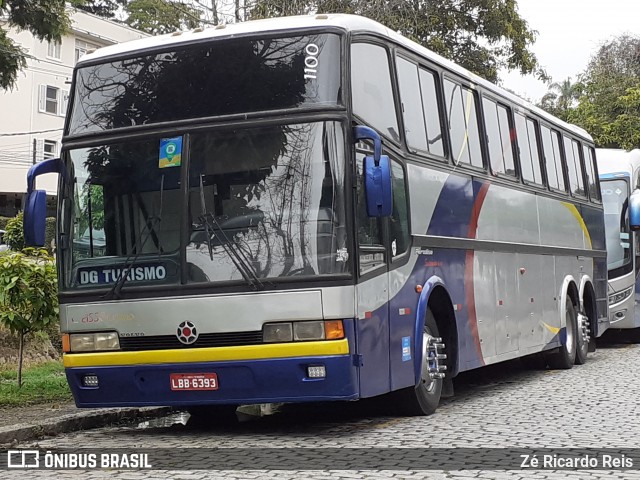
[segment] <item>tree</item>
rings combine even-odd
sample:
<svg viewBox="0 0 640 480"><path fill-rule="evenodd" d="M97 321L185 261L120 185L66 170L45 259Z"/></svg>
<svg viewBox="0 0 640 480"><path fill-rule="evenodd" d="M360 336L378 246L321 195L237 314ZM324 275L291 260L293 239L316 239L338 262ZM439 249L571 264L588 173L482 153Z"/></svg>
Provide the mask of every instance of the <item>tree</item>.
<svg viewBox="0 0 640 480"><path fill-rule="evenodd" d="M55 266L52 258L48 254L46 250L26 249L22 252L11 252L0 256L0 323L4 324L12 333L19 336L18 386L22 387L22 368L25 337L28 333L42 330L58 319L57 282Z"/></svg>
<svg viewBox="0 0 640 480"><path fill-rule="evenodd" d="M73 3L76 8L95 15L110 19L113 19L118 9L125 6L128 0L77 0Z"/></svg>
<svg viewBox="0 0 640 480"><path fill-rule="evenodd" d="M14 27L19 30L29 30L38 40L59 41L70 26L70 20L65 8L65 0L34 1L26 0L0 0L0 16L5 16L8 20L9 27ZM18 72L26 67L27 52L10 38L5 30L0 27L0 89L5 90L13 88L17 80Z"/></svg>
<svg viewBox="0 0 640 480"><path fill-rule="evenodd" d="M128 15L126 22L129 26L154 35L169 33L177 30L197 28L200 24L201 16L200 10L184 4L180 2L176 2L169 0L130 0L126 7L126 11Z"/></svg>
<svg viewBox="0 0 640 480"><path fill-rule="evenodd" d="M497 82L499 69L516 70L523 74L534 74L541 79L547 79L546 73L541 69L535 56L528 47L534 42L536 34L518 14L516 0L320 0L316 2L305 0L257 0L249 14L251 18L262 18L287 15L305 14L315 11L319 13L343 13L358 14L377 21L491 81Z"/></svg>
<svg viewBox="0 0 640 480"><path fill-rule="evenodd" d="M575 107L582 92L583 85L579 82L573 83L570 77L561 82L554 82L549 84L548 91L542 98L538 106L550 113L566 121L570 110Z"/></svg>
<svg viewBox="0 0 640 480"><path fill-rule="evenodd" d="M640 74L640 37L622 35L600 47L589 63L581 79L584 86L582 95L576 108L568 111L568 120L585 128L594 138L597 145L601 147L630 149L640 147Z"/></svg>

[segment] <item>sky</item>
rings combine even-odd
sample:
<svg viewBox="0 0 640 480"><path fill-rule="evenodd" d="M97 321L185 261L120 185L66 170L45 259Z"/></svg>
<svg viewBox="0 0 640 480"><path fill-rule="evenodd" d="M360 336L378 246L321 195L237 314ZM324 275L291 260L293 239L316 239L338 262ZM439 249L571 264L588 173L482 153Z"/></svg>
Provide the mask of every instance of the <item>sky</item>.
<svg viewBox="0 0 640 480"><path fill-rule="evenodd" d="M531 48L536 55L539 62L555 82L561 82L570 76L574 82L578 75L585 70L590 58L597 50L600 45L624 33L640 36L640 0L517 0L518 8L521 17L528 22L530 29L538 31L537 39ZM547 86L531 76L522 76L515 72L500 74L504 86L536 102L547 92Z"/></svg>

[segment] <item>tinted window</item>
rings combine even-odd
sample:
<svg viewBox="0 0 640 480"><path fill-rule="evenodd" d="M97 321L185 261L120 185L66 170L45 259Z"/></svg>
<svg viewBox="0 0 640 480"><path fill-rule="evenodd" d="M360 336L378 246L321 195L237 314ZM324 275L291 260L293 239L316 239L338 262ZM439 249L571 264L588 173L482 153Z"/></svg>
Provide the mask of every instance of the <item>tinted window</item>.
<svg viewBox="0 0 640 480"><path fill-rule="evenodd" d="M398 78L401 101L406 139L410 150L427 150L426 131L425 122L422 107L420 87L418 77L418 69L416 65L404 59L398 57L397 62Z"/></svg>
<svg viewBox="0 0 640 480"><path fill-rule="evenodd" d="M382 134L399 141L398 128L387 53L383 47L364 43L356 43L351 46L351 77L353 112Z"/></svg>
<svg viewBox="0 0 640 480"><path fill-rule="evenodd" d="M400 164L396 162L392 162L393 200L393 210L390 222L390 236L392 255L397 256L405 252L409 247L410 240L408 214L408 198L406 188L404 172Z"/></svg>
<svg viewBox="0 0 640 480"><path fill-rule="evenodd" d="M560 135L557 131L552 131L551 136L556 168L558 176L559 189L566 192L566 185L563 162L562 159L560 145Z"/></svg>
<svg viewBox="0 0 640 480"><path fill-rule="evenodd" d="M536 122L530 119L527 119L527 128L529 140L529 145L531 153L532 165L533 170L535 179L533 180L539 184L543 184L543 179L541 171L540 159L538 147L537 133Z"/></svg>
<svg viewBox="0 0 640 480"><path fill-rule="evenodd" d="M575 195L582 196L586 196L586 191L583 182L583 175L579 152L578 143L574 140L564 137L564 145L567 165L570 191Z"/></svg>
<svg viewBox="0 0 640 480"><path fill-rule="evenodd" d="M485 98L483 102L485 122L490 159L492 170L496 173L515 175L514 163L509 130L508 112L507 108L491 100Z"/></svg>
<svg viewBox="0 0 640 480"><path fill-rule="evenodd" d="M523 115L516 113L515 118L517 135L517 139L520 156L520 162L522 171L523 179L528 182L539 184L543 183L542 179L537 142L535 124L531 119L526 119Z"/></svg>
<svg viewBox="0 0 640 480"><path fill-rule="evenodd" d="M551 130L547 127L543 125L541 128L541 132L543 152L543 156L549 187L553 189L563 189L563 182L558 181L562 179L562 170L558 171L558 166L562 166L560 162L556 163L555 156L551 134Z"/></svg>
<svg viewBox="0 0 640 480"><path fill-rule="evenodd" d="M464 163L479 167L483 166L478 129L475 96L473 91L449 80L445 79L444 83L445 91L445 100L448 110L448 117L453 160L455 164Z"/></svg>
<svg viewBox="0 0 640 480"><path fill-rule="evenodd" d="M445 156L444 143L442 134L441 117L442 117L438 101L435 74L420 68L419 73L422 97L424 113L426 121L427 139L428 149L430 153L441 156Z"/></svg>
<svg viewBox="0 0 640 480"><path fill-rule="evenodd" d="M218 40L177 50L80 68L77 72L69 134L85 133L124 127L185 119L314 105L340 104L340 39L338 35L322 34L318 35L268 39L240 39Z"/></svg>
<svg viewBox="0 0 640 480"><path fill-rule="evenodd" d="M587 183L590 197L592 200L601 201L601 194L600 189L598 186L598 177L595 170L595 158L594 149L591 147L584 146L583 149L585 164L587 175Z"/></svg>

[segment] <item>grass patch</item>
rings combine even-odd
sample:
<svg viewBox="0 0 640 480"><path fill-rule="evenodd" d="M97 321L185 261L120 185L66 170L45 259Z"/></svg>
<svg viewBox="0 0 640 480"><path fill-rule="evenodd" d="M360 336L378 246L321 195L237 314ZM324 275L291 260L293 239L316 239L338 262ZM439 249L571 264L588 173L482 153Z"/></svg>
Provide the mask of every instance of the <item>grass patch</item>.
<svg viewBox="0 0 640 480"><path fill-rule="evenodd" d="M0 369L0 406L16 406L72 400L72 398L64 372L64 368L61 361L53 361L23 368L23 383L22 388L17 388L17 368L7 367Z"/></svg>

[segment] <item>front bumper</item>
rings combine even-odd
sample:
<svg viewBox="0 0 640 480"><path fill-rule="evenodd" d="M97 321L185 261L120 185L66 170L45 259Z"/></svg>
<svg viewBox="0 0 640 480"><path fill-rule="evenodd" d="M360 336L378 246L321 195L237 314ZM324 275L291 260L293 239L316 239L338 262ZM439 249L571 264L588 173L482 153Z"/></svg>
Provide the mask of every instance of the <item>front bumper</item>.
<svg viewBox="0 0 640 480"><path fill-rule="evenodd" d="M226 404L243 404L343 400L354 400L359 398L357 370L350 355L275 358L245 361L151 364L116 366L69 367L65 370L77 407L154 406L160 405L183 406ZM195 391L173 391L170 387L170 377L171 373L217 373L219 390ZM306 377L309 365L325 365L327 377L318 379ZM99 383L98 388L82 386L84 375L97 375Z"/></svg>

